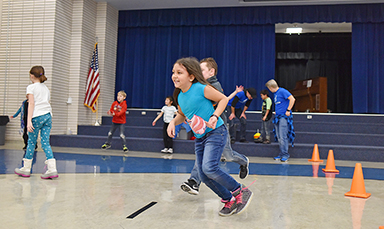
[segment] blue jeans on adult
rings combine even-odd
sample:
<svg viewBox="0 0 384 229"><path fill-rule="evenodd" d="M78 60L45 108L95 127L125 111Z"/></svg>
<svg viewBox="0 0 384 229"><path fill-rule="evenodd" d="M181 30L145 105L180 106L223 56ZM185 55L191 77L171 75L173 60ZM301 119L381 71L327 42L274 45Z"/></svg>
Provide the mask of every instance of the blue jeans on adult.
<svg viewBox="0 0 384 229"><path fill-rule="evenodd" d="M246 156L235 151L231 148L230 140L230 136L228 134L227 136L227 140L223 151L223 155L228 162L234 162L240 165L247 165L247 158L245 157ZM197 163L195 159L195 163L193 169L192 168L190 179L193 179L199 186L201 182L201 180L199 176L197 168Z"/></svg>
<svg viewBox="0 0 384 229"><path fill-rule="evenodd" d="M288 152L288 124L287 119L283 118L278 119L278 123L275 123L275 126L276 136L278 140L280 151L280 152L279 156L282 158L289 158L290 156Z"/></svg>
<svg viewBox="0 0 384 229"><path fill-rule="evenodd" d="M197 167L201 180L213 191L220 197L224 200L230 200L232 196L231 192L234 191L240 187L240 184L233 178L229 174L222 170L219 166L220 159L227 140L228 131L224 125L221 125L207 134L201 138L196 139L195 144L195 150Z"/></svg>
<svg viewBox="0 0 384 229"><path fill-rule="evenodd" d="M246 127L247 121L246 119L242 117L240 119L243 109L235 109L235 115L240 121L240 140L242 139L246 139ZM229 117L228 120L230 135L231 139L235 140L236 135L235 132L236 132L235 125L235 119L229 120ZM231 106L227 106L228 112L228 116L231 115Z"/></svg>

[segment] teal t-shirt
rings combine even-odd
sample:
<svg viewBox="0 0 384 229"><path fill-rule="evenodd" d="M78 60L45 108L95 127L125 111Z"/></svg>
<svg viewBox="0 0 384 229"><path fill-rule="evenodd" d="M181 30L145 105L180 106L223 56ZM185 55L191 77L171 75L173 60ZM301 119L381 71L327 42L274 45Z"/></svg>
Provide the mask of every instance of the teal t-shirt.
<svg viewBox="0 0 384 229"><path fill-rule="evenodd" d="M198 82L197 83L193 83L189 90L184 93L183 94L182 90L178 96L178 103L182 111L187 118L188 119L192 119L193 115L199 116L204 120L208 122L210 118L215 111L213 106L212 101L204 97L204 90L207 85L204 85ZM198 134L194 133L197 138L203 137L204 135L212 130L211 128L207 128L203 134ZM216 128L220 127L224 123L220 116L217 122Z"/></svg>

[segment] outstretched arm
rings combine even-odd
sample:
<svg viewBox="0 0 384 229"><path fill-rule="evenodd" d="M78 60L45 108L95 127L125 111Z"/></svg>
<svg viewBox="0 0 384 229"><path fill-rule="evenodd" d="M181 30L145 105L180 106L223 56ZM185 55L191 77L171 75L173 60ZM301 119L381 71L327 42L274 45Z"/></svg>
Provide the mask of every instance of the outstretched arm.
<svg viewBox="0 0 384 229"><path fill-rule="evenodd" d="M242 85L238 86L236 84L236 88L234 92L230 94L227 98L228 98L228 100L232 99L237 93L244 90L244 87Z"/></svg>
<svg viewBox="0 0 384 229"><path fill-rule="evenodd" d="M158 116L156 117L152 123L152 126L155 126L156 123L160 118L162 116L164 112L160 112Z"/></svg>

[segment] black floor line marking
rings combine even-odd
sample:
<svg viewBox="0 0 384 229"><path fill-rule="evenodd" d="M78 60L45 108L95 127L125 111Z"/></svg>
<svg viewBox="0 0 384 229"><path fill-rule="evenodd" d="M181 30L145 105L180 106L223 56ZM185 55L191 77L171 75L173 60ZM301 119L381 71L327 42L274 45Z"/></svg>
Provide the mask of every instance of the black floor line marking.
<svg viewBox="0 0 384 229"><path fill-rule="evenodd" d="M156 202L152 201L154 202L152 202L140 209L130 215L125 218L130 219L136 218L135 217L151 207L156 204L158 203Z"/></svg>

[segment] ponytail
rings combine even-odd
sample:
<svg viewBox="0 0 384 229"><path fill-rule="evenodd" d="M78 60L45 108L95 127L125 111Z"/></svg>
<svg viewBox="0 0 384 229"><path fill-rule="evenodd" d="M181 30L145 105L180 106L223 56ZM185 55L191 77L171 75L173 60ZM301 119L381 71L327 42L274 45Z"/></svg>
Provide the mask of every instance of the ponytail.
<svg viewBox="0 0 384 229"><path fill-rule="evenodd" d="M47 79L45 75L45 72L43 67L41 66L33 66L30 71L29 73L33 75L40 80L40 83L42 83L46 81Z"/></svg>

